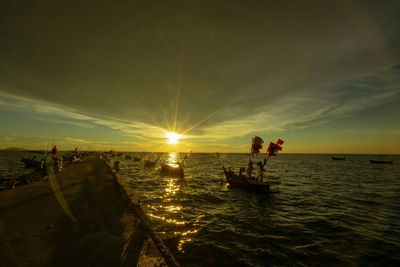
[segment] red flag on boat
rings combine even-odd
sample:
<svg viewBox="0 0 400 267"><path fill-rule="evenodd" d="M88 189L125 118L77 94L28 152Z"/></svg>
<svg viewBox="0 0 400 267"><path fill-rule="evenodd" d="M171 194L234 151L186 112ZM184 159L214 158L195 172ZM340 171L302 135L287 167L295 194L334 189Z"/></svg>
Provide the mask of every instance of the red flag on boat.
<svg viewBox="0 0 400 267"><path fill-rule="evenodd" d="M263 145L264 142L262 138L258 136L255 136L255 138L253 138L252 150L252 154L259 154L261 149L262 149Z"/></svg>
<svg viewBox="0 0 400 267"><path fill-rule="evenodd" d="M267 150L268 152L269 157L273 156L277 156L276 155L278 149L277 148L278 145L272 142L270 142L270 143Z"/></svg>
<svg viewBox="0 0 400 267"><path fill-rule="evenodd" d="M276 144L272 142L270 142L270 143L267 150L269 157L274 156L276 156L278 151L282 151L282 147L279 145L281 145L285 142L283 140L279 139L278 139Z"/></svg>
<svg viewBox="0 0 400 267"><path fill-rule="evenodd" d="M57 150L56 145L54 145L51 152L52 155L56 155L57 154Z"/></svg>

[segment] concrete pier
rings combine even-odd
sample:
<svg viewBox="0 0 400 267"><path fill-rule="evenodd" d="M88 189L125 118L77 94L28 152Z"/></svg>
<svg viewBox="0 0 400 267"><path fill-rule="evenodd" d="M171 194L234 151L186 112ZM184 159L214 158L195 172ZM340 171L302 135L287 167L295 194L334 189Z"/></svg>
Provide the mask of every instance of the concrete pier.
<svg viewBox="0 0 400 267"><path fill-rule="evenodd" d="M48 181L18 187L13 190L0 191L0 258L1 266L153 266L180 266L162 241L149 225L147 217L139 205L139 199L123 181L107 161L98 158L98 154L93 154L83 159L83 161L66 167L55 177L60 187L59 191L65 201L67 207L63 208ZM71 211L72 217L67 215L66 209Z"/></svg>

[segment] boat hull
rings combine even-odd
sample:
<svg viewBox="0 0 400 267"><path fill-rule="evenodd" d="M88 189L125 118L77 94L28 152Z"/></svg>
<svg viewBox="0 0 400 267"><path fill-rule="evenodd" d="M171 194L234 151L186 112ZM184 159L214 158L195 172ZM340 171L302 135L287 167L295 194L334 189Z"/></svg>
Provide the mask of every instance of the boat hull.
<svg viewBox="0 0 400 267"><path fill-rule="evenodd" d="M40 169L41 165L41 161L36 160L32 159L26 159L22 158L21 161L22 162L24 163L25 167L29 168L33 168Z"/></svg>
<svg viewBox="0 0 400 267"><path fill-rule="evenodd" d="M248 190L259 192L266 193L270 192L270 186L273 185L279 185L282 183L279 181L261 181L253 177L249 178L243 175L236 175L233 171L227 170L224 167L224 172L227 183L229 183L230 186L235 187L242 188Z"/></svg>
<svg viewBox="0 0 400 267"><path fill-rule="evenodd" d="M388 161L376 160L370 160L372 159L368 160L371 162L369 163L376 164L393 164L393 160Z"/></svg>
<svg viewBox="0 0 400 267"><path fill-rule="evenodd" d="M332 157L332 160L345 160L345 157Z"/></svg>
<svg viewBox="0 0 400 267"><path fill-rule="evenodd" d="M172 176L177 177L183 178L184 176L184 171L182 166L181 165L178 167L173 167L167 164L163 163L161 163L161 172L164 174Z"/></svg>
<svg viewBox="0 0 400 267"><path fill-rule="evenodd" d="M147 167L154 167L155 166L157 162L149 161L150 160L145 160L144 162L144 166Z"/></svg>

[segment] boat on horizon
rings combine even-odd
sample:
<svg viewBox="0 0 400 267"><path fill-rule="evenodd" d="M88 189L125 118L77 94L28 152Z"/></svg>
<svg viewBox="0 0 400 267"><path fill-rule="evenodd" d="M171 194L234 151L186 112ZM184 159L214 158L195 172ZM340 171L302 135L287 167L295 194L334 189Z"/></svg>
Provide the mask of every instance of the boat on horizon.
<svg viewBox="0 0 400 267"><path fill-rule="evenodd" d="M369 159L370 163L375 164L393 164L393 159L389 160L375 160Z"/></svg>
<svg viewBox="0 0 400 267"><path fill-rule="evenodd" d="M345 160L345 157L336 157L332 156L332 160Z"/></svg>

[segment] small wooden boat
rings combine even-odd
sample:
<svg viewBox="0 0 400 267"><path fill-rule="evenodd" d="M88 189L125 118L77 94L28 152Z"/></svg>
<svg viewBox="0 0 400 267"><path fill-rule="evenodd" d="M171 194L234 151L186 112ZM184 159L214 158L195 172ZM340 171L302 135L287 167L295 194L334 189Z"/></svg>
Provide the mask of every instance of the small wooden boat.
<svg viewBox="0 0 400 267"><path fill-rule="evenodd" d="M13 189L18 185L25 185L44 180L45 176L47 175L46 170L47 169L41 169L35 171L31 173L22 175L16 178L8 179L4 179L0 178L0 190L3 189Z"/></svg>
<svg viewBox="0 0 400 267"><path fill-rule="evenodd" d="M332 160L345 160L345 157L336 157L332 156Z"/></svg>
<svg viewBox="0 0 400 267"><path fill-rule="evenodd" d="M134 161L140 161L142 159L139 157L134 156Z"/></svg>
<svg viewBox="0 0 400 267"><path fill-rule="evenodd" d="M157 161L151 161L147 159L145 159L144 162L144 166L147 167L154 167L157 163Z"/></svg>
<svg viewBox="0 0 400 267"><path fill-rule="evenodd" d="M393 159L389 160L373 160L369 159L370 163L375 164L393 164Z"/></svg>
<svg viewBox="0 0 400 267"><path fill-rule="evenodd" d="M33 159L29 159L23 158L21 155L21 163L22 161L25 165L25 167L29 168L33 168L40 169L41 167L41 161L39 161L35 159L31 158Z"/></svg>
<svg viewBox="0 0 400 267"><path fill-rule="evenodd" d="M176 164L170 164L162 163L160 164L161 168L161 172L166 175L183 178L184 176L183 162L179 162Z"/></svg>
<svg viewBox="0 0 400 267"><path fill-rule="evenodd" d="M40 154L45 154L45 151L41 150L28 150L30 151L26 151L28 152Z"/></svg>
<svg viewBox="0 0 400 267"><path fill-rule="evenodd" d="M226 170L226 169L223 165L223 168L226 180L229 184L230 186L243 188L246 189L258 192L268 193L270 190L270 186L273 185L280 185L281 183L280 181L272 180L268 180L264 181L256 178L254 177L249 178L242 174L242 171L239 172L239 175L235 174L234 172L230 170Z"/></svg>

